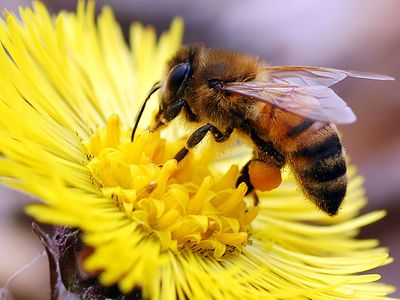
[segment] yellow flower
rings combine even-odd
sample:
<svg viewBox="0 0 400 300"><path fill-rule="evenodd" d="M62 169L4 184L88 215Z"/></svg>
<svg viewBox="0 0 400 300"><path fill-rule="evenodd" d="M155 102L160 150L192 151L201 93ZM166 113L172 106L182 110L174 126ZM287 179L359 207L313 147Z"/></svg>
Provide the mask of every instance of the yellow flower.
<svg viewBox="0 0 400 300"><path fill-rule="evenodd" d="M95 250L83 263L87 272L100 272L99 279L103 285L117 284L123 293L140 287L145 298L161 299L383 299L394 288L377 282L381 276L363 272L391 262L387 250L378 246L377 240L356 240L358 229L383 217L383 210L357 216L359 211L365 204L363 181L352 166L349 171L350 182L344 206L337 217L327 217L305 201L288 173L284 172L282 185L274 191L259 194L260 204L254 208L252 200L245 197L246 185L235 186L239 168L235 165L245 160L246 148L238 145L221 157L213 141L208 141L178 164L171 159L184 143L179 124L172 124L162 134L140 131L134 142L130 143L130 130L139 107L154 82L161 78L164 64L179 47L182 34L182 21L177 18L157 42L154 30L133 23L130 32L130 48L126 44L109 8L105 7L95 23L94 2L79 1L77 14L64 12L52 18L40 2L34 2L34 9L20 9L21 20L10 14L6 14L0 26L0 95L0 176L3 184L22 190L39 198L41 202L28 206L26 211L40 222L81 228L83 235L83 242ZM147 127L157 104L153 101L143 117L143 128Z"/></svg>

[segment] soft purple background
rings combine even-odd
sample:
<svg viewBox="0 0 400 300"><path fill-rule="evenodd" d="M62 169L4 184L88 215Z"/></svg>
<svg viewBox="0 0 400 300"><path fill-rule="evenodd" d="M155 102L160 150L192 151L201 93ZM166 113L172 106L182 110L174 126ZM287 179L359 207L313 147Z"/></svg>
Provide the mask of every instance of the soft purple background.
<svg viewBox="0 0 400 300"><path fill-rule="evenodd" d="M346 99L358 116L358 123L341 127L345 146L353 162L357 164L361 173L366 176L366 185L370 202L366 211L374 209L386 209L389 215L383 220L364 229L361 236L380 239L382 244L391 248L391 256L400 261L400 241L397 234L400 229L400 128L399 122L400 108L400 2L396 0L343 0L331 1L305 0L301 1L291 0L274 1L270 0L256 0L250 1L226 0L180 1L114 0L110 1L97 1L98 8L107 3L113 6L119 21L125 29L133 19L154 25L160 31L166 28L173 16L180 15L184 17L186 25L185 42L200 41L211 47L235 48L261 57L273 64L317 65L382 73L398 78L397 82L379 82L351 79L337 85L334 89ZM0 193L0 286L15 271L29 261L40 249L39 243L30 232L29 223L20 212L26 198L20 194L3 189ZM43 299L47 292L46 259L42 259L39 264L20 277L13 285L15 299ZM400 288L399 275L399 262L395 262L381 269L383 280ZM61 8L74 9L76 1L66 1L46 0L47 4L55 11ZM14 12L18 2L25 5L31 1L0 0L0 6Z"/></svg>

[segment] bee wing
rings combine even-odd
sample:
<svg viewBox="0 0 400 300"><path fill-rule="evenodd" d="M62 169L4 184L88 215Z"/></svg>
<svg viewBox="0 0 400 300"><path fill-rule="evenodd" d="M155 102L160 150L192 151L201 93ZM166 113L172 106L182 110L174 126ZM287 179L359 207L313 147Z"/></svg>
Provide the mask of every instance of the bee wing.
<svg viewBox="0 0 400 300"><path fill-rule="evenodd" d="M348 77L360 78L362 79L385 80L394 80L394 78L386 75L376 74L372 73L328 68L309 66L271 66L266 68L267 71L270 76L270 81L279 84L291 84L301 86L312 86L319 85L328 87Z"/></svg>
<svg viewBox="0 0 400 300"><path fill-rule="evenodd" d="M243 82L225 83L222 88L224 91L248 97L271 105L286 111L308 118L321 121L333 122L339 124L353 123L356 120L356 116L346 102L342 99L330 88L322 85L310 86L300 86L284 84L278 84L262 82L253 82Z"/></svg>

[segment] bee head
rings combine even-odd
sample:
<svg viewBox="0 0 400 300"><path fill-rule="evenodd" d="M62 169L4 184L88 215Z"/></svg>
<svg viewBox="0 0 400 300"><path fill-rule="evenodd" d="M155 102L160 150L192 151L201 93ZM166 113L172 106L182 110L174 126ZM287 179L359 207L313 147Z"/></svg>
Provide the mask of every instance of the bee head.
<svg viewBox="0 0 400 300"><path fill-rule="evenodd" d="M131 141L134 140L135 133L147 102L153 93L160 89L161 92L159 110L155 117L155 124L149 131L154 131L176 117L183 106L179 107L179 102L183 100L184 94L189 80L192 75L193 66L190 59L187 58L180 62L174 62L173 59L170 63L169 71L163 83L157 82L150 91L140 110L131 134ZM180 59L176 55L175 60Z"/></svg>
<svg viewBox="0 0 400 300"><path fill-rule="evenodd" d="M175 54L168 63L165 75L161 85L159 101L160 99L160 106L159 111L165 122L169 122L177 116L182 107L184 107L183 112L185 115L187 120L194 121L198 118L191 112L191 100L193 97L187 93L193 88L193 79L196 72L195 70L198 69L198 61L204 47L199 44L193 44L195 45L184 46Z"/></svg>

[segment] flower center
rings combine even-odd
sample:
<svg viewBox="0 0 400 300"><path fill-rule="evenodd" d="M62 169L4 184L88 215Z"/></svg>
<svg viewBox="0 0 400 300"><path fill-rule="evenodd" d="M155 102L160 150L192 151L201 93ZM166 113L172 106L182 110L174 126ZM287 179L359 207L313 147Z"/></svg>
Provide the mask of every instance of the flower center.
<svg viewBox="0 0 400 300"><path fill-rule="evenodd" d="M127 218L140 224L144 234L159 239L162 251L169 249L175 251L186 249L206 255L211 254L218 259L227 252L240 251L248 242L249 238L250 222L257 216L258 207L250 207L244 199L247 188L244 182L235 188L239 173L237 165L232 166L225 174L212 173L210 168L212 149L205 149L196 155L191 154L178 164L173 158L183 145L185 140L168 142L160 137L159 133L144 133L137 135L134 141L130 142L130 132L121 130L118 116L113 115L109 120L105 129L97 131L87 144L88 151L93 157L87 166L91 171L95 179L100 182L103 194L116 204L120 211L124 212Z"/></svg>

